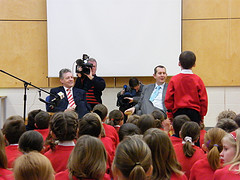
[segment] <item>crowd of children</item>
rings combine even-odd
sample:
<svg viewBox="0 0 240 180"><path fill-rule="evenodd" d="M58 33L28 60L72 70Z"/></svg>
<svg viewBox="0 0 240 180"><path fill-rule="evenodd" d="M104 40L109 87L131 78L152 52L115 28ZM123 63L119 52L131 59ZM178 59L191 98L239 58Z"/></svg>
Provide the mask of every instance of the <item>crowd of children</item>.
<svg viewBox="0 0 240 180"><path fill-rule="evenodd" d="M12 116L5 120L0 136L0 180L80 180L143 180L147 179L158 180L203 180L240 179L240 116L230 110L221 112L217 119L216 127L204 131L204 119L207 109L207 99L206 90L201 79L192 73L191 69L195 64L196 57L191 51L181 53L179 65L182 69L182 74L178 75L171 80L165 103L168 110L168 118L160 111L154 111L150 114L136 115L129 115L125 124L124 115L120 110L113 110L108 113L107 107L102 104L95 105L92 112L85 114L80 120L74 111L59 112L50 116L47 112L40 110L31 111L28 115L28 121L26 126L22 117L18 116ZM187 92L192 85L191 91L185 99L181 97Z"/></svg>

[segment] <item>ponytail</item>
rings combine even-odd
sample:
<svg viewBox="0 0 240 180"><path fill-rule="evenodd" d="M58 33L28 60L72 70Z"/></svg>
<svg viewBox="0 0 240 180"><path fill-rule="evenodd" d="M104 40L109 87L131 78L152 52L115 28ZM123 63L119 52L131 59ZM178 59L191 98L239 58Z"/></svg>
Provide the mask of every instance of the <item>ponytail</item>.
<svg viewBox="0 0 240 180"><path fill-rule="evenodd" d="M218 169L219 167L220 169L220 159L219 161L220 157L220 153L218 149L218 145L216 144L214 144L213 148L208 152L207 156L210 167L214 170Z"/></svg>
<svg viewBox="0 0 240 180"><path fill-rule="evenodd" d="M192 138L188 136L187 135L184 139L183 144L184 142L183 149L184 155L187 157L192 157L195 152L196 151L193 147L194 144L192 142Z"/></svg>
<svg viewBox="0 0 240 180"><path fill-rule="evenodd" d="M139 162L135 163L135 164L132 170L129 175L129 179L133 180L146 179L146 173L145 171Z"/></svg>

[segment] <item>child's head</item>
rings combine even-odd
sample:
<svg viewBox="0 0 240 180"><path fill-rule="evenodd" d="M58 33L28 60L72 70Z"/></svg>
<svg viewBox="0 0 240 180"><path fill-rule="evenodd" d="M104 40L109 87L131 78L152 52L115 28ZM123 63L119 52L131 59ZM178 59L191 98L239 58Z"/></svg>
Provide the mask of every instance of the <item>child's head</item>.
<svg viewBox="0 0 240 180"><path fill-rule="evenodd" d="M131 136L136 134L140 134L140 129L134 124L130 123L127 123L123 124L120 128L118 133L119 135L119 140L121 141L127 136Z"/></svg>
<svg viewBox="0 0 240 180"><path fill-rule="evenodd" d="M7 167L7 159L5 151L5 144L4 137L2 133L2 131L0 131L0 168L2 168L6 169Z"/></svg>
<svg viewBox="0 0 240 180"><path fill-rule="evenodd" d="M138 127L140 128L141 132L141 134L144 134L145 131L151 128L154 128L155 126L155 121L152 115L148 114L144 114L140 116L138 123Z"/></svg>
<svg viewBox="0 0 240 180"><path fill-rule="evenodd" d="M102 104L99 104L95 105L92 111L93 112L99 115L102 121L104 122L106 119L108 112L108 110L106 106Z"/></svg>
<svg viewBox="0 0 240 180"><path fill-rule="evenodd" d="M8 120L4 126L3 132L5 136L5 137L9 144L18 144L19 139L22 134L26 131L25 125L23 120L17 118L16 120L13 119L9 121Z"/></svg>
<svg viewBox="0 0 240 180"><path fill-rule="evenodd" d="M69 158L68 165L68 169L70 173L70 175L73 175L80 178L80 177L84 179L86 178L97 179L102 179L105 173L106 169L106 163L107 157L104 145L103 144L99 138L93 137L89 135L82 135L77 141L76 145L73 150Z"/></svg>
<svg viewBox="0 0 240 180"><path fill-rule="evenodd" d="M165 119L164 116L164 115L161 111L157 110L155 110L150 114L153 116L155 120L155 127L158 128L163 128L162 123Z"/></svg>
<svg viewBox="0 0 240 180"><path fill-rule="evenodd" d="M42 135L39 132L31 130L30 131L26 131L28 132L23 133L19 140L19 148L21 152L25 153L29 153L31 151L36 151L40 152L42 151L44 142L43 139Z"/></svg>
<svg viewBox="0 0 240 180"><path fill-rule="evenodd" d="M24 120L22 116L17 115L13 115L13 116L8 117L4 123L3 126L2 130L3 134L5 134L4 131L5 128L8 123L13 120L20 120L24 122Z"/></svg>
<svg viewBox="0 0 240 180"><path fill-rule="evenodd" d="M83 118L79 121L78 128L78 137L82 136L83 135L90 135L95 137L99 137L101 133L103 128L102 127L101 120L99 116L95 113L88 113L83 116Z"/></svg>
<svg viewBox="0 0 240 180"><path fill-rule="evenodd" d="M174 116L173 123L173 128L176 136L179 137L180 137L179 134L180 131L182 126L185 122L190 121L190 118L186 115L179 115L175 117Z"/></svg>
<svg viewBox="0 0 240 180"><path fill-rule="evenodd" d="M198 139L200 135L200 127L197 123L192 121L187 121L189 122L185 122L182 127L181 130L180 135L181 133L181 138L182 138L184 143L183 148L184 155L187 157L192 157L195 151L195 150L192 146Z"/></svg>
<svg viewBox="0 0 240 180"><path fill-rule="evenodd" d="M240 129L237 129L236 131L229 133L228 133L224 136L222 140L223 148L222 152L219 154L221 155L223 159L225 164L232 164L240 161Z"/></svg>
<svg viewBox="0 0 240 180"><path fill-rule="evenodd" d="M50 116L47 112L43 111L40 112L36 115L34 119L35 121L35 125L37 129L47 129L49 126Z"/></svg>
<svg viewBox="0 0 240 180"><path fill-rule="evenodd" d="M140 117L141 116L135 114L133 115L128 116L128 118L126 122L129 123L131 123L137 125L138 123L138 121Z"/></svg>
<svg viewBox="0 0 240 180"><path fill-rule="evenodd" d="M191 51L185 51L181 53L179 57L179 62L182 68L185 69L190 69L194 66L196 61L196 57L194 53Z"/></svg>
<svg viewBox="0 0 240 180"><path fill-rule="evenodd" d="M59 112L53 115L51 120L50 123L50 129L53 134L53 136L56 140L63 141L68 141L72 140L76 137L77 127L77 117L75 113L70 111L65 111L67 112Z"/></svg>
<svg viewBox="0 0 240 180"><path fill-rule="evenodd" d="M216 127L220 128L229 133L236 130L238 127L237 123L233 120L229 118L225 118L218 120L218 121L216 125Z"/></svg>
<svg viewBox="0 0 240 180"><path fill-rule="evenodd" d="M136 180L142 179L146 179L147 176L151 176L152 172L152 164L151 151L148 146L144 141L137 137L131 136L130 136L121 141L117 148L115 156L112 167L114 177L118 177L119 180L123 179Z"/></svg>
<svg viewBox="0 0 240 180"><path fill-rule="evenodd" d="M143 138L144 140L148 145L151 150L152 154L153 166L153 170L152 179L170 179L172 173L181 174L182 174L180 165L177 161L176 159L176 155L172 145L171 141L168 136L165 132L159 129L155 128L151 128L146 131Z"/></svg>
<svg viewBox="0 0 240 180"><path fill-rule="evenodd" d="M237 114L235 118L234 117L234 121L238 124L238 127L240 127L240 114Z"/></svg>
<svg viewBox="0 0 240 180"><path fill-rule="evenodd" d="M36 180L43 179L50 180L54 180L54 171L52 166L51 163L48 158L40 153L36 152L31 152L27 154L25 154L16 159L15 163L14 164L14 168L13 168L15 180Z"/></svg>
<svg viewBox="0 0 240 180"><path fill-rule="evenodd" d="M29 112L28 115L28 124L27 125L29 129L35 129L35 124L34 126L35 122L35 117L38 113L42 111L41 109L37 109L39 110L34 110Z"/></svg>
<svg viewBox="0 0 240 180"><path fill-rule="evenodd" d="M227 118L234 119L236 117L236 113L234 111L230 110L225 110L221 112L220 112L217 118L218 121L222 119Z"/></svg>
<svg viewBox="0 0 240 180"><path fill-rule="evenodd" d="M123 123L124 116L122 112L119 110L112 110L109 114L109 124L113 126L118 125L122 125Z"/></svg>
<svg viewBox="0 0 240 180"><path fill-rule="evenodd" d="M210 128L205 135L204 140L204 147L208 153L207 155L208 161L212 169L215 170L219 168L220 166L220 153L221 153L223 149L222 140L226 133L225 131L219 128Z"/></svg>

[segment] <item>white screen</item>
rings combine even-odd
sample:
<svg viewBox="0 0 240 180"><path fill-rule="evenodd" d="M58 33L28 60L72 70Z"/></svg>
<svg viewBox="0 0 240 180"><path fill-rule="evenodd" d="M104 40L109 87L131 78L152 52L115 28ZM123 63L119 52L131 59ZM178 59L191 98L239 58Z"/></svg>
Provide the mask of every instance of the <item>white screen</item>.
<svg viewBox="0 0 240 180"><path fill-rule="evenodd" d="M58 73L60 69L65 68L75 69L73 65L76 59L82 58L82 54L87 54L91 57L96 59L98 63L97 75L104 77L135 76L152 76L154 67L158 65L164 65L167 69L168 75L174 75L180 71L178 64L178 59L181 49L181 0L47 0L48 51L48 77L58 77Z"/></svg>

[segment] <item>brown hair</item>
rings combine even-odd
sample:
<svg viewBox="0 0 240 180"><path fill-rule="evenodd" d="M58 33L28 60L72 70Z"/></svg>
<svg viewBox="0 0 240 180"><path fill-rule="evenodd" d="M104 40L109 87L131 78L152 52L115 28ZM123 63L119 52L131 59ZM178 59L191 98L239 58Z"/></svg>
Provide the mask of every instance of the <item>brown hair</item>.
<svg viewBox="0 0 240 180"><path fill-rule="evenodd" d="M17 158L14 164L14 168L13 168L15 180L28 180L51 179L51 176L53 180L54 178L54 171L52 166L51 163L48 158L40 153L36 152L31 152L27 154L25 154Z"/></svg>
<svg viewBox="0 0 240 180"><path fill-rule="evenodd" d="M127 121L125 122L130 123L137 125L140 117L140 116L135 114L133 115L129 115Z"/></svg>
<svg viewBox="0 0 240 180"><path fill-rule="evenodd" d="M158 128L163 128L162 123L165 119L164 116L164 115L161 111L157 110L155 110L150 114L153 116L155 120L155 127Z"/></svg>
<svg viewBox="0 0 240 180"><path fill-rule="evenodd" d="M144 134L145 131L151 128L154 128L155 126L155 121L153 116L149 114L145 114L141 115L138 122L138 126L140 129L142 134Z"/></svg>
<svg viewBox="0 0 240 180"><path fill-rule="evenodd" d="M182 175L184 173L181 171L181 167L176 158L176 155L172 144L170 139L167 134L163 131L159 129L155 128L151 128L146 131L143 138L150 148L152 153L153 167L153 169L152 180L165 179L170 179L172 173L174 173L178 175Z"/></svg>
<svg viewBox="0 0 240 180"><path fill-rule="evenodd" d="M98 114L102 121L107 117L108 111L107 107L105 105L101 104L96 104L98 105L95 105L92 111L97 114Z"/></svg>
<svg viewBox="0 0 240 180"><path fill-rule="evenodd" d="M5 144L4 137L1 131L0 132L0 167L6 169L7 167L7 159L5 149Z"/></svg>
<svg viewBox="0 0 240 180"><path fill-rule="evenodd" d="M106 164L107 156L104 145L103 144L99 138L93 137L89 135L82 135L77 141L76 145L73 150L69 158L68 164L68 168L70 173L70 179L72 175L78 178L103 179L101 178L105 175L106 168Z"/></svg>
<svg viewBox="0 0 240 180"><path fill-rule="evenodd" d="M219 128L210 128L205 135L204 140L204 144L207 149L208 149L208 152L207 156L210 167L214 170L218 169L220 166L220 154L223 149L222 140L226 133L225 131Z"/></svg>
<svg viewBox="0 0 240 180"><path fill-rule="evenodd" d="M122 120L123 122L124 117L123 113L119 110L112 110L109 114L109 125L116 126L114 125L119 125Z"/></svg>

